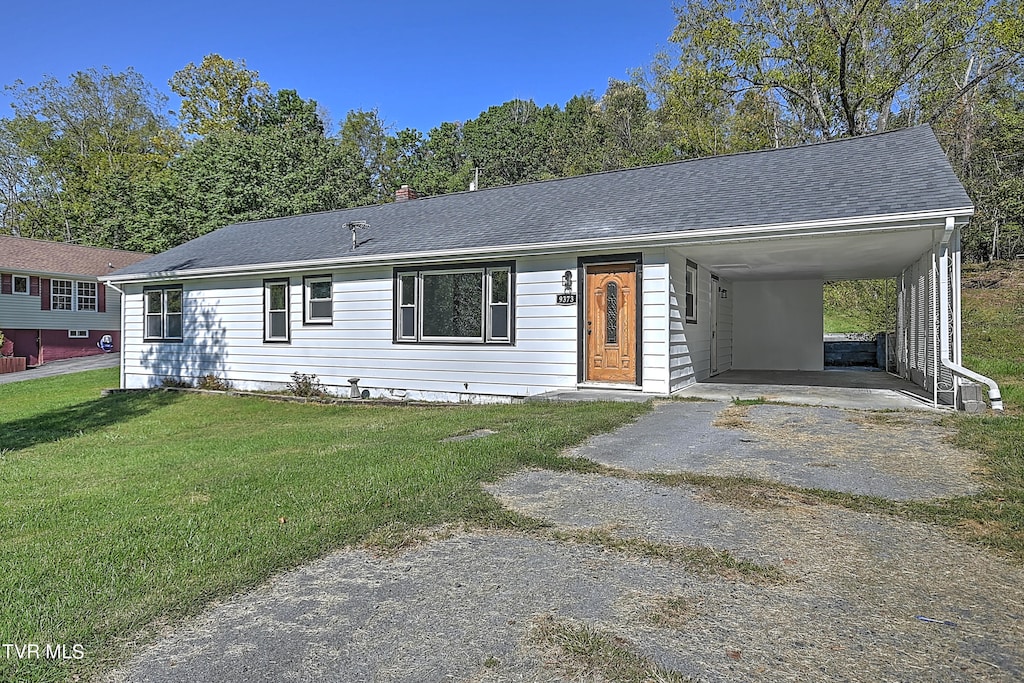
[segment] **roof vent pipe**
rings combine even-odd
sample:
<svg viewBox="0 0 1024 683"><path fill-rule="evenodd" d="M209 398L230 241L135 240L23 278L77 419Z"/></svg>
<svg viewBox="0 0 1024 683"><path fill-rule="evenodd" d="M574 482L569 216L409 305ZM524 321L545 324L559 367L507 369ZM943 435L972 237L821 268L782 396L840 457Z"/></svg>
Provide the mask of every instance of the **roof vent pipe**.
<svg viewBox="0 0 1024 683"><path fill-rule="evenodd" d="M950 357L949 326L949 258L949 244L955 232L955 219L947 216L939 251L939 262L940 356L942 366L948 369L954 374L988 386L992 410L1002 411L1003 407L1000 390L997 383L993 380L970 370L952 361Z"/></svg>

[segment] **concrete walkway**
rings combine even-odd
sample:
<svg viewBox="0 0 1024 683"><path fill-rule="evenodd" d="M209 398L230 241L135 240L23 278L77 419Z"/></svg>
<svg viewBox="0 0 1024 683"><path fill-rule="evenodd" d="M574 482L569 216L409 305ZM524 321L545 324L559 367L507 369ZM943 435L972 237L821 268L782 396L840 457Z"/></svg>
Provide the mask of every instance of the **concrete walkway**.
<svg viewBox="0 0 1024 683"><path fill-rule="evenodd" d="M4 384L96 369L116 367L119 365L120 357L118 353L114 353L54 361L21 372L0 374L0 384Z"/></svg>

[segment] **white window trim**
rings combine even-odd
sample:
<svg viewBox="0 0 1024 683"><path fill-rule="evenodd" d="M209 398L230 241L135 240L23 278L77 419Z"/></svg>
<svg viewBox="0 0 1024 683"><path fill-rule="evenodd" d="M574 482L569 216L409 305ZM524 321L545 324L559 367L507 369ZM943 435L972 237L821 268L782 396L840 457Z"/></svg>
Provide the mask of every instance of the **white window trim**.
<svg viewBox="0 0 1024 683"><path fill-rule="evenodd" d="M290 306L291 288L289 279L269 279L264 281L264 342L290 342L291 322ZM285 334L281 336L273 336L272 331L271 313L282 312L278 309L271 309L271 289L276 286L283 286L285 290L284 306L283 310L285 317Z"/></svg>
<svg viewBox="0 0 1024 683"><path fill-rule="evenodd" d="M316 325L325 324L333 324L334 314L333 308L334 294L333 278L330 274L320 276L308 276L303 279L303 323ZM331 296L327 299L312 299L311 294L312 284L319 282L327 282L330 286ZM331 305L331 312L330 316L326 316L316 317L312 315L312 304L315 302L322 302L329 301Z"/></svg>
<svg viewBox="0 0 1024 683"><path fill-rule="evenodd" d="M50 309L56 311L75 311L75 289L76 291L75 281L63 279L51 279L50 284ZM56 291L57 287L57 283L67 283L68 294L61 293L59 295ZM67 298L69 308L57 305L58 297Z"/></svg>
<svg viewBox="0 0 1024 683"><path fill-rule="evenodd" d="M452 344L465 345L514 345L515 267L513 262L494 263L459 267L449 267L414 269L396 269L394 275L395 297L393 313L394 317L394 342L399 343ZM427 336L423 330L424 276L453 274L477 272L483 280L481 291L481 335L472 337ZM492 276L494 272L507 272L508 302L501 304L493 303ZM505 306L507 336L497 338L492 334L493 320L491 313L493 306ZM402 310L413 306L415 313L415 336L402 335ZM411 304L402 301L402 277L415 276L415 301Z"/></svg>
<svg viewBox="0 0 1024 683"><path fill-rule="evenodd" d="M87 281L76 281L74 289L74 310L85 312L98 312L99 304L99 287L98 283ZM80 289L83 285L92 286L93 290L93 295L82 295ZM82 308L82 299L92 299L92 307L88 308Z"/></svg>
<svg viewBox="0 0 1024 683"><path fill-rule="evenodd" d="M61 278L52 278L50 282L50 310L57 311L74 312L95 313L99 312L99 283L91 281L72 280ZM81 285L91 285L94 289L94 294L90 296L79 296L79 289ZM59 294L55 291L57 283L68 283L70 287L70 295L64 294ZM70 308L57 307L56 302L58 297L70 296ZM92 299L92 308L82 308L81 299Z"/></svg>
<svg viewBox="0 0 1024 683"><path fill-rule="evenodd" d="M89 338L89 330L68 330L68 338L76 339Z"/></svg>
<svg viewBox="0 0 1024 683"><path fill-rule="evenodd" d="M18 275L12 275L12 293L18 295L26 296L30 294L31 290L31 285L30 276L22 275ZM25 291L20 293L17 289L16 283L19 279L25 282Z"/></svg>

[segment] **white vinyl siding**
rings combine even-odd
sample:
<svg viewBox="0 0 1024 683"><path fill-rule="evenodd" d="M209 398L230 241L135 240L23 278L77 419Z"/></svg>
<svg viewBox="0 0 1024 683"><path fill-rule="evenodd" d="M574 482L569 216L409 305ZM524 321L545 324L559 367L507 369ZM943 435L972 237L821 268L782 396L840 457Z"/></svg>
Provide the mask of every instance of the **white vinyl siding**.
<svg viewBox="0 0 1024 683"><path fill-rule="evenodd" d="M710 272L700 264L696 264L696 276L693 280L693 306L691 310L697 322L686 322L686 294L688 275L694 273L693 262L688 261L684 254L674 249L667 249L668 259L671 269L671 280L669 290L670 305L668 315L669 339L669 361L670 391L675 392L697 381L705 380L711 376L711 355L712 333L711 298L718 295L713 286ZM717 371L721 373L732 368L732 283L720 277L717 286L729 292L729 299L718 299L717 321L718 329L716 340L718 355Z"/></svg>
<svg viewBox="0 0 1024 683"><path fill-rule="evenodd" d="M562 292L561 275L576 266L575 256L520 259L516 262L515 315L515 346L499 345L402 344L394 342L394 271L390 268L338 270L333 275L334 317L345 324L322 326L302 326L303 294L299 287L291 288L291 345L263 344L263 278L254 276L187 282L184 293L184 343L172 345L143 343L143 300L141 286L127 286L123 351L124 384L128 387L156 386L165 375L194 380L210 373L229 379L239 388L281 388L295 371L315 375L336 393L347 393L349 378L360 378L359 388L370 390L372 396L456 400L483 397L523 396L575 387L577 376L577 308L555 305L555 295Z"/></svg>

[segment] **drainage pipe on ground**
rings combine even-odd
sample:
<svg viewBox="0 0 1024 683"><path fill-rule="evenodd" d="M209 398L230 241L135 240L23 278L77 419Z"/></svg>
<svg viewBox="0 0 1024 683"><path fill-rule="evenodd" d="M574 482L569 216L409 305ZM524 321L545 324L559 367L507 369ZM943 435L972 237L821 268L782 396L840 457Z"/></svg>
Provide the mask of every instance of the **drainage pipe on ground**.
<svg viewBox="0 0 1024 683"><path fill-rule="evenodd" d="M955 219L947 216L945 224L945 230L940 244L939 257L939 298L940 320L940 364L954 374L988 386L992 410L1002 411L1003 407L1000 390L997 383L992 379L970 370L956 363L950 358L949 319L950 292L949 287L949 245L955 230Z"/></svg>

